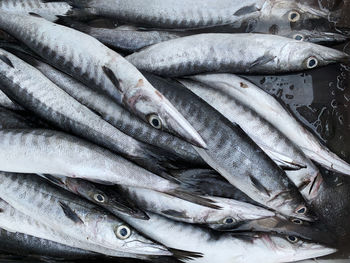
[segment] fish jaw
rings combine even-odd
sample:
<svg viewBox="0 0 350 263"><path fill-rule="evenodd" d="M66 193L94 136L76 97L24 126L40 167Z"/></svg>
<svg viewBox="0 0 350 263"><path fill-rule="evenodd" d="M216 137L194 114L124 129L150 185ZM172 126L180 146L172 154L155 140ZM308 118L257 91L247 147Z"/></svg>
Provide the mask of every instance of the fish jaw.
<svg viewBox="0 0 350 263"><path fill-rule="evenodd" d="M156 89L152 88L153 91L145 91L145 89L136 88L130 89L125 94L123 100L124 104L143 120L155 128L163 130L173 134L196 146L203 148L207 148L207 145L199 134L177 109ZM155 127L151 122L154 115L161 123L159 127ZM138 85L149 85L152 87L150 83L140 80Z"/></svg>
<svg viewBox="0 0 350 263"><path fill-rule="evenodd" d="M292 262L305 259L319 257L331 254L337 251L337 249L332 248L319 244L297 239L296 243L292 243L283 237L277 236L273 236L266 234L262 234L258 242L263 242L266 247L269 248L270 253L273 253L276 257L276 261L270 261L273 262Z"/></svg>

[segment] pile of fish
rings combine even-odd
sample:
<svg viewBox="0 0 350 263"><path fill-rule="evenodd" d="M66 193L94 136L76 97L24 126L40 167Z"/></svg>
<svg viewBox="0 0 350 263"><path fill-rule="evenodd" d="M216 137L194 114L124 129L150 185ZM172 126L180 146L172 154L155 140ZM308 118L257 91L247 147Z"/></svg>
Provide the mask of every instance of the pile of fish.
<svg viewBox="0 0 350 263"><path fill-rule="evenodd" d="M337 251L329 242L330 235L311 206L324 187L318 165L350 176L350 165L329 150L273 97L238 74L276 74L306 70L334 63L349 63L350 56L328 46L346 41L349 37L337 30L334 22L341 6L328 10L301 0L105 0L0 0L0 182L0 251L7 254L38 256L55 259L134 258L157 262L230 263L265 262L289 262L328 255Z"/></svg>

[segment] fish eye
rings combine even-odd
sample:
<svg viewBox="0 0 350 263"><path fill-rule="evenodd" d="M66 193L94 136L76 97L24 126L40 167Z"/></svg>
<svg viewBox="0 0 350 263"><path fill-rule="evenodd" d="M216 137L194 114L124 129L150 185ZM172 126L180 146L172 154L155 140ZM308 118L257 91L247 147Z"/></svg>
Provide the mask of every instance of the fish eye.
<svg viewBox="0 0 350 263"><path fill-rule="evenodd" d="M119 239L124 240L130 237L131 233L131 231L129 227L125 225L120 225L122 226L118 226L115 230L116 231L114 231L116 235Z"/></svg>
<svg viewBox="0 0 350 263"><path fill-rule="evenodd" d="M100 203L104 203L105 202L105 198L102 194L96 193L98 194L94 194L93 199L94 197L94 200Z"/></svg>
<svg viewBox="0 0 350 263"><path fill-rule="evenodd" d="M151 126L157 129L161 129L162 127L162 123L160 119L157 115L153 114L151 116L150 114L149 120L149 124L150 122Z"/></svg>
<svg viewBox="0 0 350 263"><path fill-rule="evenodd" d="M300 206L300 207L296 209L296 213L299 214L303 215L307 212L307 208L304 206Z"/></svg>
<svg viewBox="0 0 350 263"><path fill-rule="evenodd" d="M318 61L317 58L313 57L309 57L307 60L306 64L307 66L307 68L311 69L316 67L318 65Z"/></svg>
<svg viewBox="0 0 350 263"><path fill-rule="evenodd" d="M299 219L295 218L294 217L291 221L295 224L302 225L303 223L303 221Z"/></svg>
<svg viewBox="0 0 350 263"><path fill-rule="evenodd" d="M223 224L230 224L234 223L234 219L232 217L228 217L226 218L225 218L223 222L225 223Z"/></svg>
<svg viewBox="0 0 350 263"><path fill-rule="evenodd" d="M288 15L288 20L291 22L297 22L300 18L300 14L296 11L290 11Z"/></svg>
<svg viewBox="0 0 350 263"><path fill-rule="evenodd" d="M286 237L289 242L294 243L298 242L299 239L297 237L293 236L288 236Z"/></svg>
<svg viewBox="0 0 350 263"><path fill-rule="evenodd" d="M304 40L304 36L300 34L295 34L293 37L295 40L302 41Z"/></svg>

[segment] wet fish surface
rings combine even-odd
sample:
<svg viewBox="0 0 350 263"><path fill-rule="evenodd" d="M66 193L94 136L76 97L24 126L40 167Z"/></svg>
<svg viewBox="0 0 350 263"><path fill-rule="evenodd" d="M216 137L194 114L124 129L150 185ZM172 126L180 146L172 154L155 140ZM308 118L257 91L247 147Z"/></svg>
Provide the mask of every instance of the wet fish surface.
<svg viewBox="0 0 350 263"><path fill-rule="evenodd" d="M312 217L307 208L305 202L295 186L281 169L247 136L241 128L229 121L201 99L181 85L177 82L160 78L150 74L144 74L154 86L167 96L170 101L177 106L179 110L199 132L207 142L209 148L205 149L196 148L197 151L206 162L216 170L232 184L242 191L255 201L289 216L298 217L305 219L311 219Z"/></svg>
<svg viewBox="0 0 350 263"><path fill-rule="evenodd" d="M73 76L83 82L90 87L106 93L110 96L117 102L157 129L162 129L171 132L200 147L205 147L205 143L195 130L164 96L155 89L134 66L117 53L105 46L97 40L90 36L73 29L53 23L35 15L21 16L3 13L0 18L0 27L24 43L35 52L61 70ZM57 38L58 35L62 37Z"/></svg>
<svg viewBox="0 0 350 263"><path fill-rule="evenodd" d="M180 76L211 72L248 73L259 73L257 74L278 73L305 70L338 62L349 62L350 56L340 51L314 44L295 40L275 35L253 34L222 34L208 33L189 36L156 44L125 57L139 69L160 75L169 76Z"/></svg>

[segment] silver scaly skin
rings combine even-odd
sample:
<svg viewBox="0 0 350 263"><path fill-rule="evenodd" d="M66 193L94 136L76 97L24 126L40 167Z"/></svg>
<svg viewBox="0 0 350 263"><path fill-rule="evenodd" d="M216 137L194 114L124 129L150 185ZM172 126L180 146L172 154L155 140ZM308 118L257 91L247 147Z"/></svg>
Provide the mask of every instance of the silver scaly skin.
<svg viewBox="0 0 350 263"><path fill-rule="evenodd" d="M192 79L199 81L213 88L219 88L227 92L231 92L226 94L233 97L241 103L254 110L263 118L268 121L282 133L291 141L300 148L303 153L309 158L319 163L329 169L345 174L350 175L350 165L328 149L326 146L322 145L316 137L305 128L272 96L252 83L235 75L229 74L204 74L202 75L194 76Z"/></svg>
<svg viewBox="0 0 350 263"><path fill-rule="evenodd" d="M1 143L3 151L0 152L0 170L11 172L49 174L54 174L70 177L83 178L89 180L103 182L110 184L121 184L139 187L150 188L159 191L171 191L176 189L177 185L155 175L111 152L105 149L83 140L61 132L51 130L29 129L18 130L12 129L0 131Z"/></svg>
<svg viewBox="0 0 350 263"><path fill-rule="evenodd" d="M153 45L125 57L139 69L159 75L170 76L180 76L211 72L252 73L263 74L288 72L305 70L338 62L349 62L350 58L347 54L337 50L311 43L299 41L284 37L273 35L247 33L235 34L210 33L206 34L201 34L175 39Z"/></svg>
<svg viewBox="0 0 350 263"><path fill-rule="evenodd" d="M0 106L4 108L6 108L10 110L23 110L23 108L15 103L10 99L8 97L5 93L1 91L2 89L1 87L0 89Z"/></svg>
<svg viewBox="0 0 350 263"><path fill-rule="evenodd" d="M149 212L150 220L145 221L132 218L122 217L129 224L151 238L168 246L173 248L190 250L198 253L200 257L196 257L182 261L184 262L201 263L215 262L226 263L255 263L264 260L263 263L270 263L291 262L330 254L336 251L335 249L314 243L301 240L293 236L281 237L268 234L245 236L233 235L232 233L226 234L219 234L190 224L180 223Z"/></svg>
<svg viewBox="0 0 350 263"><path fill-rule="evenodd" d="M266 0L248 0L244 1L232 0L218 0L214 2L209 0L195 0L189 1L183 0L179 0L175 2L171 0L131 0L127 1L119 0L106 0L102 1L96 0L73 0L68 2L79 8L85 13L94 15L110 17L115 19L158 28L170 28L185 29L209 27L220 25L233 23L241 16L260 10Z"/></svg>
<svg viewBox="0 0 350 263"><path fill-rule="evenodd" d="M69 4L63 1L56 1L48 2L40 0L0 0L0 13L5 12L10 14L19 15L25 15L29 13L35 13L41 16L50 21L54 21L57 20L57 16L67 15L72 8Z"/></svg>
<svg viewBox="0 0 350 263"><path fill-rule="evenodd" d="M268 156L280 166L287 168L286 174L302 193L304 198L309 201L317 195L322 181L322 177L315 165L300 151L296 145L292 142L268 121L257 114L254 110L242 104L230 94L231 87L220 85L213 87L190 80L179 80L182 84L217 110L232 122L240 126ZM220 82L216 75L212 75L211 83ZM201 74L197 79L201 80ZM205 75L209 79L210 75ZM243 89L242 85L238 86ZM194 76L193 79L198 77Z"/></svg>
<svg viewBox="0 0 350 263"><path fill-rule="evenodd" d="M82 199L78 199L75 195L61 189L55 187L41 178L35 175L14 174L1 172L0 175L1 186L0 191L0 197L14 208L57 231L81 242L86 242L90 244L95 244L118 252L133 255L137 258L137 254L141 255L161 255L168 256L172 254L166 248L151 241L145 238L132 229L125 225L125 223L91 203Z"/></svg>
<svg viewBox="0 0 350 263"><path fill-rule="evenodd" d="M314 217L311 212L307 209L306 204L298 190L286 175L283 170L278 167L254 142L239 126L232 123L196 95L177 82L160 78L150 74L144 74L153 85L169 98L169 99L200 133L206 141L208 145L208 149L202 149L195 147L197 151L201 156L210 166L216 170L232 184L246 194L255 201L273 209L288 216L297 217L307 220L312 220Z"/></svg>
<svg viewBox="0 0 350 263"><path fill-rule="evenodd" d="M45 63L23 54L17 54L24 60L31 64L45 75L49 79L68 94L87 107L97 113L105 120L124 133L138 140L161 148L180 157L193 165L197 164L204 165L204 162L190 144L168 133L160 131L149 126L118 104L114 102L111 98L94 90L89 88L77 80ZM135 153L140 155L147 147L152 148L143 144L143 147L135 147ZM132 152L131 141L120 142L127 145L125 152L128 153ZM149 162L154 164L151 157L146 157L145 162L149 158ZM165 159L167 154L157 154L162 155ZM172 166L177 165L173 161ZM140 142L138 145L142 145Z"/></svg>
<svg viewBox="0 0 350 263"><path fill-rule="evenodd" d="M11 232L1 229L0 230L0 251L7 253L24 256L30 255L33 256L39 256L55 258L75 259L88 258L93 258L99 256L96 253L64 245L56 242L17 232Z"/></svg>
<svg viewBox="0 0 350 263"><path fill-rule="evenodd" d="M132 200L141 208L148 211L162 215L174 220L188 223L201 224L207 224L209 227L216 228L221 226L232 227L245 221L260 219L273 216L276 214L268 210L246 203L230 199L215 197L208 197L221 207L221 209L214 209L202 206L161 193L146 189L120 186L120 190L123 194Z"/></svg>
<svg viewBox="0 0 350 263"><path fill-rule="evenodd" d="M6 51L0 49L0 88L9 96L24 107L38 116L53 124L63 130L73 133L97 144L105 147L121 155L158 174L162 174L165 169L161 164L171 159L167 158L167 153L161 154L161 149L138 141L122 132L101 118L101 117L73 98L44 76L41 72L17 57Z"/></svg>
<svg viewBox="0 0 350 263"><path fill-rule="evenodd" d="M93 37L73 29L50 22L40 17L33 15L22 16L5 13L2 13L0 17L0 28L6 31L25 44L36 53L61 70L73 76L92 88L107 93L118 103L122 105L155 128L164 130L172 133L200 147L207 146L200 136L188 122L162 94L155 89L133 65L117 53L105 46Z"/></svg>
<svg viewBox="0 0 350 263"><path fill-rule="evenodd" d="M20 129L31 128L35 128L37 125L31 122L24 117L10 110L0 107L0 129Z"/></svg>

